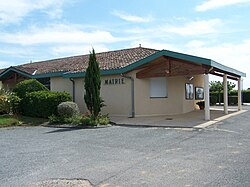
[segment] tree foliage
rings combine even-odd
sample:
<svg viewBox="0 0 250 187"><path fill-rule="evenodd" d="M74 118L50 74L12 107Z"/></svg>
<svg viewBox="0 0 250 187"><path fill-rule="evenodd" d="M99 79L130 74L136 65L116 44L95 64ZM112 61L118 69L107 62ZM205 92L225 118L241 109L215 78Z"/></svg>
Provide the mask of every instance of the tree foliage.
<svg viewBox="0 0 250 187"><path fill-rule="evenodd" d="M93 48L92 53L90 52L88 68L87 67L85 78L85 82L84 86L85 90L84 99L88 109L93 117L96 119L101 110L101 105L102 101L100 95L101 82L100 77L100 72L99 63L97 62L95 52Z"/></svg>
<svg viewBox="0 0 250 187"><path fill-rule="evenodd" d="M224 89L224 85L223 82L217 81L211 81L210 84L210 92L217 92L219 97L218 96L219 105L221 102L221 93L222 93ZM228 93L229 93L234 89L236 85L234 83L227 81L227 85Z"/></svg>
<svg viewBox="0 0 250 187"><path fill-rule="evenodd" d="M210 92L217 92L221 93L223 91L224 87L223 82L217 81L211 81L210 84ZM234 83L227 81L228 93L232 91L234 89L236 85Z"/></svg>

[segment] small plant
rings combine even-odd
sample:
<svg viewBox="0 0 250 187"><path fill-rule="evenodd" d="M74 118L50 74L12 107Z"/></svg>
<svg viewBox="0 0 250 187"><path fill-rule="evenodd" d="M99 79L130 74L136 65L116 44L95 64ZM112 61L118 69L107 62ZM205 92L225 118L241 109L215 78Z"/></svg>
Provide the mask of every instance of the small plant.
<svg viewBox="0 0 250 187"><path fill-rule="evenodd" d="M82 116L81 121L81 125L84 126L96 126L97 124L96 125L96 120L91 116L87 115L89 116Z"/></svg>
<svg viewBox="0 0 250 187"><path fill-rule="evenodd" d="M49 117L49 122L55 124L77 124L75 125L81 124L82 116L78 115L76 115L71 117L59 116L54 114L50 116Z"/></svg>
<svg viewBox="0 0 250 187"><path fill-rule="evenodd" d="M196 103L199 107L202 111L205 107L205 101L200 101Z"/></svg>
<svg viewBox="0 0 250 187"><path fill-rule="evenodd" d="M64 102L60 103L57 107L57 111L59 116L70 117L74 116L79 114L80 112L79 108L77 104L73 102L71 102L67 101L69 102Z"/></svg>
<svg viewBox="0 0 250 187"><path fill-rule="evenodd" d="M101 115L97 117L96 123L100 125L108 125L110 122L108 115Z"/></svg>
<svg viewBox="0 0 250 187"><path fill-rule="evenodd" d="M18 114L19 112L19 105L21 101L21 100L16 94L12 92L8 97L8 98L10 105L10 112L13 114Z"/></svg>
<svg viewBox="0 0 250 187"><path fill-rule="evenodd" d="M8 100L8 95L0 95L0 115L3 114L8 114L10 111L10 104Z"/></svg>

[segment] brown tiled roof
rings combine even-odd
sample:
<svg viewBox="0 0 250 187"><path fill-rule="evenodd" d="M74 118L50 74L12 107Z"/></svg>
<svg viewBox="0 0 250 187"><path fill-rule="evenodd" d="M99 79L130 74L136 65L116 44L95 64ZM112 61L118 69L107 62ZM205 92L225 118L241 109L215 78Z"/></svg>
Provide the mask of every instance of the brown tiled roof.
<svg viewBox="0 0 250 187"><path fill-rule="evenodd" d="M50 60L30 63L17 66L13 67L30 74L34 73L36 70L36 75L40 74L65 71L66 72L81 72L85 71L88 65L89 55L82 55L76 56L69 57ZM106 52L98 53L96 55L97 60L99 63L101 70L107 70L118 69L129 65L147 57L159 51L158 50L139 47L135 48L132 48L120 50Z"/></svg>
<svg viewBox="0 0 250 187"><path fill-rule="evenodd" d="M6 70L7 69L0 69L0 74Z"/></svg>

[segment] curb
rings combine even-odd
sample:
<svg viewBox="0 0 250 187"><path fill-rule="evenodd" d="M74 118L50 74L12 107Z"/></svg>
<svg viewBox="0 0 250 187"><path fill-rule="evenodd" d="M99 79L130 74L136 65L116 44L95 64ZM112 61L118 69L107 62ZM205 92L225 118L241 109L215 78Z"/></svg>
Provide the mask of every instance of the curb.
<svg viewBox="0 0 250 187"><path fill-rule="evenodd" d="M237 112L236 112L223 116L207 122L203 123L193 127L193 128L198 129L203 129L212 125L214 125L214 124L229 118L246 112L249 110L242 110Z"/></svg>

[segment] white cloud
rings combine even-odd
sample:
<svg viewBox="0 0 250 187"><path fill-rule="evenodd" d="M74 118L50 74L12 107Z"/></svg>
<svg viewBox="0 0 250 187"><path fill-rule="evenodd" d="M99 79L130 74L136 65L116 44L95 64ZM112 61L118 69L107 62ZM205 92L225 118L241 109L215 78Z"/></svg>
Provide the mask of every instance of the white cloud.
<svg viewBox="0 0 250 187"><path fill-rule="evenodd" d="M238 4L249 3L250 1L250 0L209 0L205 1L205 2L201 4L196 7L196 11L206 11L208 10L220 8L226 6L234 5Z"/></svg>
<svg viewBox="0 0 250 187"><path fill-rule="evenodd" d="M198 41L192 42L192 41L187 44L181 51L189 54L196 55L202 57L211 59L230 67L241 71L246 73L248 75L247 76L244 81L245 88L250 86L250 68L248 68L250 60L250 55L249 51L250 47L250 39L249 39L239 43L234 44L232 43L225 43L217 44L213 46L208 46L204 45L200 46L199 45L195 47L195 46L191 44L196 42ZM202 41L199 42L203 43Z"/></svg>
<svg viewBox="0 0 250 187"><path fill-rule="evenodd" d="M166 23L160 24L162 25L157 25L152 28L146 28L136 27L125 30L126 33L133 34L137 35L137 37L156 38L165 37L163 38L170 37L170 34L175 34L183 36L202 36L202 35L218 33L222 27L223 26L223 22L219 19L218 18L216 19L202 20L185 22L184 24L180 24L177 26L172 24Z"/></svg>
<svg viewBox="0 0 250 187"><path fill-rule="evenodd" d="M34 27L27 30L28 31L13 33L0 33L0 42L12 44L26 45L47 44L87 44L104 43L108 43L126 40L126 39L117 38L113 36L110 32L98 30L90 31L87 32L80 28L79 25L70 25L58 24L56 25L52 25L44 28L40 28Z"/></svg>
<svg viewBox="0 0 250 187"><path fill-rule="evenodd" d="M5 61L0 61L0 69L6 68L12 66L16 65L15 64L11 62Z"/></svg>
<svg viewBox="0 0 250 187"><path fill-rule="evenodd" d="M6 47L4 48L0 48L0 54L6 56L24 57L26 57L34 54L34 53L33 49L29 48L19 47Z"/></svg>
<svg viewBox="0 0 250 187"><path fill-rule="evenodd" d="M120 18L126 21L131 22L140 23L144 23L153 21L153 17L151 15L145 16L147 17L142 17L129 14L122 11L115 10L111 12L111 14Z"/></svg>
<svg viewBox="0 0 250 187"><path fill-rule="evenodd" d="M181 35L186 36L198 35L215 33L218 31L218 27L222 24L222 21L221 20L217 18L217 19L204 20L188 22L182 26L171 26L167 28L165 28L167 32L173 33Z"/></svg>
<svg viewBox="0 0 250 187"><path fill-rule="evenodd" d="M40 11L44 12L53 18L59 18L61 15L62 11L62 7L66 0L9 0L5 1L0 1L0 24L18 23L19 22L30 13L34 11L40 10Z"/></svg>
<svg viewBox="0 0 250 187"><path fill-rule="evenodd" d="M53 54L58 55L68 56L73 55L78 55L87 54L94 48L96 53L100 52L104 52L109 50L106 46L102 45L96 45L92 46L86 45L69 45L65 46L57 46L52 48L52 50Z"/></svg>

